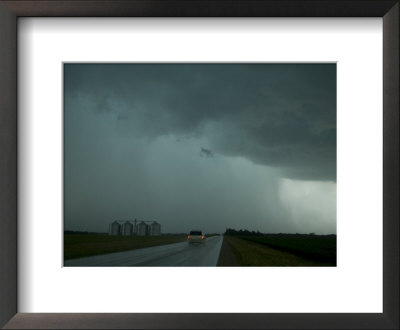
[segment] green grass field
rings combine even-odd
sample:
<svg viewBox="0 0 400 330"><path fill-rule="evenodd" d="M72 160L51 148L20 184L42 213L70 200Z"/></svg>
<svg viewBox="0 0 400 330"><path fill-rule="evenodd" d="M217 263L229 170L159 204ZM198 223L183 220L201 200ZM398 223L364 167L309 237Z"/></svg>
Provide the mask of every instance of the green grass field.
<svg viewBox="0 0 400 330"><path fill-rule="evenodd" d="M298 235L283 234L279 235L265 235L243 236L225 236L227 239L238 261L244 266L336 266L336 236Z"/></svg>
<svg viewBox="0 0 400 330"><path fill-rule="evenodd" d="M335 266L336 264L336 236L332 235L325 236L313 235L298 235L283 234L279 235L271 235L249 236L243 236L242 238L256 243L288 252L293 253L302 257L313 260L329 263Z"/></svg>
<svg viewBox="0 0 400 330"><path fill-rule="evenodd" d="M318 262L332 266L336 266L336 236L332 235L325 236L313 235L270 234L263 235L235 236L235 237L267 247L290 253L296 255L301 258Z"/></svg>
<svg viewBox="0 0 400 330"><path fill-rule="evenodd" d="M234 254L237 262L241 266L275 267L313 267L330 266L330 264L304 258L294 254L276 249L240 238L232 236L225 236L224 239L226 239Z"/></svg>
<svg viewBox="0 0 400 330"><path fill-rule="evenodd" d="M98 235L64 234L64 260L96 255L123 251L136 249L168 244L181 242L186 240L186 235L172 235L150 236L120 236Z"/></svg>

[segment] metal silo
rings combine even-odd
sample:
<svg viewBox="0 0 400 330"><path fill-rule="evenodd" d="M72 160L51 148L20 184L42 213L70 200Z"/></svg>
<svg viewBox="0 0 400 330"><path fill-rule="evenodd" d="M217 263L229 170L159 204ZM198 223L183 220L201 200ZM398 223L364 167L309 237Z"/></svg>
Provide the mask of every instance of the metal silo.
<svg viewBox="0 0 400 330"><path fill-rule="evenodd" d="M116 221L115 221L109 225L109 235L120 235L121 233L121 225Z"/></svg>
<svg viewBox="0 0 400 330"><path fill-rule="evenodd" d="M150 225L150 235L153 236L157 236L161 235L161 225L155 221Z"/></svg>
<svg viewBox="0 0 400 330"><path fill-rule="evenodd" d="M122 235L132 235L133 231L133 225L130 221L126 221L126 222L122 224Z"/></svg>
<svg viewBox="0 0 400 330"><path fill-rule="evenodd" d="M148 231L147 227L148 227L146 223L143 221L141 222L137 225L137 235L140 236L146 236L147 234L147 229Z"/></svg>

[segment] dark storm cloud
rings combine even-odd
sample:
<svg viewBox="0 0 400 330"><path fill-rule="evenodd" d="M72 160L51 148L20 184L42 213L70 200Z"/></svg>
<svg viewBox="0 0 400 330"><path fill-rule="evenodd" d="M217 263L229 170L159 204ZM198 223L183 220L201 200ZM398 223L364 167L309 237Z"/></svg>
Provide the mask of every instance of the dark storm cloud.
<svg viewBox="0 0 400 330"><path fill-rule="evenodd" d="M208 149L202 148L201 148L200 152L200 156L203 157L203 156L205 157L212 158L214 155L212 151Z"/></svg>
<svg viewBox="0 0 400 330"><path fill-rule="evenodd" d="M104 232L113 220L155 220L162 224L162 232L186 232L199 227L206 232L222 232L227 228L258 230L265 232L299 232L334 233L336 229L336 65L237 64L66 64L65 68L64 111L64 219L66 229Z"/></svg>
<svg viewBox="0 0 400 330"><path fill-rule="evenodd" d="M169 64L165 65L143 64L120 65L116 64L67 64L65 68L65 90L67 98L84 97L95 103L96 112L100 115L107 115L116 122L116 129L121 135L152 139L162 136L172 135L180 139L200 138L205 137L212 152L226 156L245 158L253 163L278 168L285 177L306 180L336 180L336 64L222 64Z"/></svg>

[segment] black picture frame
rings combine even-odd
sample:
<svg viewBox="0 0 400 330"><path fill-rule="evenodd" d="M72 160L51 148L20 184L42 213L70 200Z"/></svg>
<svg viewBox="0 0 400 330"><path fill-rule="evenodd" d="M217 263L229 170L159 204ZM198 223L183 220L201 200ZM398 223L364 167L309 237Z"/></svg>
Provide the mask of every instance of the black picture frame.
<svg viewBox="0 0 400 330"><path fill-rule="evenodd" d="M0 5L0 210L0 326L19 329L28 328L42 329L81 328L104 329L179 329L183 328L210 329L399 329L399 142L399 0L107 0L65 1L1 0ZM17 17L112 17L383 17L383 100L384 145L383 164L383 239L384 243L383 250L383 313L342 314L338 313L242 314L195 313L191 314L94 314L76 313L39 314L17 313L17 205L18 201L17 180L17 115Z"/></svg>

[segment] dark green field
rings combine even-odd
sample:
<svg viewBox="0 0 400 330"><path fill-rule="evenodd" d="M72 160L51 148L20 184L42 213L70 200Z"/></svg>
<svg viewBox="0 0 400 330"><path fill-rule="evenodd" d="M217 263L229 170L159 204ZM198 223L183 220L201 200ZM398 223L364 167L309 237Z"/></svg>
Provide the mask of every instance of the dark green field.
<svg viewBox="0 0 400 330"><path fill-rule="evenodd" d="M123 251L136 249L181 242L186 240L186 235L174 235L148 236L120 236L98 235L64 234L64 260L96 255Z"/></svg>
<svg viewBox="0 0 400 330"><path fill-rule="evenodd" d="M329 264L336 267L336 235L312 235L290 234L265 234L261 235L234 235L238 238L282 251L294 254L305 259L306 259Z"/></svg>
<svg viewBox="0 0 400 330"><path fill-rule="evenodd" d="M244 266L267 267L320 267L333 266L325 262L308 259L295 254L283 251L250 241L233 236L225 236L224 238L230 247L236 260L229 260L228 262L225 260L219 260L221 266Z"/></svg>

